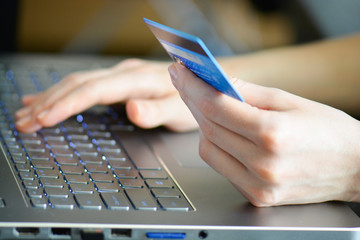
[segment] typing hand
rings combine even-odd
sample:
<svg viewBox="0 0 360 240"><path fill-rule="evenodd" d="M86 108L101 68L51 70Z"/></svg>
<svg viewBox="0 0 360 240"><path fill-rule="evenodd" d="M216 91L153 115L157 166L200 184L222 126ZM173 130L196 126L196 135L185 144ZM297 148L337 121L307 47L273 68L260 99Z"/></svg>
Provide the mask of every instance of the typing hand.
<svg viewBox="0 0 360 240"><path fill-rule="evenodd" d="M166 70L169 64L164 62L146 61L135 59L128 59L111 68L91 71L74 73L64 78L59 84L55 85L46 91L35 95L30 95L24 96L22 100L25 107L16 112L16 125L17 129L23 132L31 132L36 131L43 127L47 127L52 126L65 119L75 114L79 113L96 104L110 104L118 102L125 102L127 113L129 118L134 124L144 128L150 128L163 125L174 131L182 131L194 129L197 126L187 108L178 95L177 91L173 87Z"/></svg>
<svg viewBox="0 0 360 240"><path fill-rule="evenodd" d="M360 135L360 123L343 112L328 106L299 97L277 89L268 88L234 79L234 84L245 99L245 103L234 99L220 93L202 81L181 65L175 63L169 69L174 85L198 122L200 129L200 155L207 163L224 176L255 206L266 206L292 204L301 204L333 200L352 201L360 201L359 192L360 149L359 145Z"/></svg>

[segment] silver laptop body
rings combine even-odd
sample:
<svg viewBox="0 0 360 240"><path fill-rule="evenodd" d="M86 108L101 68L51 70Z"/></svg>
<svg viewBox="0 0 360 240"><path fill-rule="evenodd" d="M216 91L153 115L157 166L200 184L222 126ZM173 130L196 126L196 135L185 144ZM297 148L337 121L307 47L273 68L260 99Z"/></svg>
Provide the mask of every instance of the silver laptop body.
<svg viewBox="0 0 360 240"><path fill-rule="evenodd" d="M83 145L72 145L77 151L74 157L83 159L77 163L67 162L68 152L64 147L55 144L50 145L59 138L50 134L55 130L39 133L45 141L45 153L54 151L50 162L36 150L23 150L23 146L32 146L37 137L29 138L16 132L11 124L13 111L8 110L6 106L18 105L17 90L6 92L5 85L14 84L7 82L14 78L19 85L23 81L31 82L36 70L47 69L51 72L59 66L61 76L68 68L72 70L108 66L120 60L111 58L27 55L15 56L3 55L0 59L0 127L0 239L7 239L218 239L359 239L358 232L360 220L353 210L344 203L334 202L296 206L289 206L262 208L253 207L229 182L204 163L197 154L198 140L197 132L183 133L172 133L160 128L153 130L141 130L126 124L122 125L111 123L102 128L103 123L85 125L85 130L90 132L90 138L96 141ZM60 130L65 132L65 139L71 143L83 138L83 134L75 134L76 128L64 122ZM90 114L95 122L106 114L101 109ZM77 146L92 146L93 142L97 149L86 152L77 149ZM108 131L115 140L115 143L101 139ZM123 178L122 173L131 170L137 178ZM105 143L113 143L121 149L121 153L113 147L107 147ZM103 157L100 163L95 161L96 150ZM82 177L78 176L87 176L86 187L80 186ZM32 74L16 75L17 68ZM82 126L89 120L75 119ZM82 173L76 172L77 167L87 169ZM60 170L57 175L53 175L53 169ZM101 200L91 200L96 195ZM59 188L63 195L56 192ZM26 165L31 167L26 171Z"/></svg>

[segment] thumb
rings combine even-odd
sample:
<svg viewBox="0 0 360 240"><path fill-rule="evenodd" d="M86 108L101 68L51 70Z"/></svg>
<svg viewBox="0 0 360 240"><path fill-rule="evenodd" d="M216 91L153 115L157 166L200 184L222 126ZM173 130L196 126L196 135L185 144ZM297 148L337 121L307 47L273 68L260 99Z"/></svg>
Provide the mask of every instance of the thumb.
<svg viewBox="0 0 360 240"><path fill-rule="evenodd" d="M192 116L189 110L183 102L178 94L169 95L162 98L152 99L135 99L129 100L126 104L126 110L129 120L139 127L144 128L153 128L158 126L163 125L173 131L180 132L186 131L193 130L197 128L197 124L195 120Z"/></svg>

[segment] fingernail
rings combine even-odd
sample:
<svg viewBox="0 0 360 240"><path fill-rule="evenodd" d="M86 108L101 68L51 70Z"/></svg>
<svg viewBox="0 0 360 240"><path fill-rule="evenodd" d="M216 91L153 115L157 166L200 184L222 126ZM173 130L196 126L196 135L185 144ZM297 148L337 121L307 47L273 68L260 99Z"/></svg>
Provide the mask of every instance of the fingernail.
<svg viewBox="0 0 360 240"><path fill-rule="evenodd" d="M16 124L15 122L16 126L20 126L21 127L23 126L30 121L31 117L31 115L29 115L27 116L22 118L17 121L16 120Z"/></svg>
<svg viewBox="0 0 360 240"><path fill-rule="evenodd" d="M143 105L144 104L138 103L137 102L136 107L137 113L139 117L144 117L145 112L146 112Z"/></svg>
<svg viewBox="0 0 360 240"><path fill-rule="evenodd" d="M44 117L49 111L47 108L46 110L42 111L39 115L38 113L37 119L40 119Z"/></svg>
<svg viewBox="0 0 360 240"><path fill-rule="evenodd" d="M178 73L176 68L173 63L168 69L169 72L173 83L176 88L176 82Z"/></svg>
<svg viewBox="0 0 360 240"><path fill-rule="evenodd" d="M30 108L26 107L25 107L23 108L22 108L17 111L16 110L15 117L17 118L21 118L26 115L28 115L29 111L30 113Z"/></svg>

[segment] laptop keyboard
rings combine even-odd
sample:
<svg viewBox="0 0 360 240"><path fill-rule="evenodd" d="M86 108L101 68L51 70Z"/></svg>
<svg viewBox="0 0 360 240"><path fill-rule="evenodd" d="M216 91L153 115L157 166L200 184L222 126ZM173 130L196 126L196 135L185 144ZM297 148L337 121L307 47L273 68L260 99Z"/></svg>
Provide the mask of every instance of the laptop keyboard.
<svg viewBox="0 0 360 240"><path fill-rule="evenodd" d="M193 210L177 185L148 148L139 148L137 140L134 135L135 128L117 111L111 108L95 107L81 114L75 116L53 127L42 129L34 133L21 133L16 130L14 125L15 113L21 107L21 97L26 94L34 93L45 90L74 69L48 67L24 66L20 68L9 64L0 66L0 141L6 153L29 205L36 208L43 209L53 208L60 209L117 210L129 211L134 210L167 211L189 211Z"/></svg>

